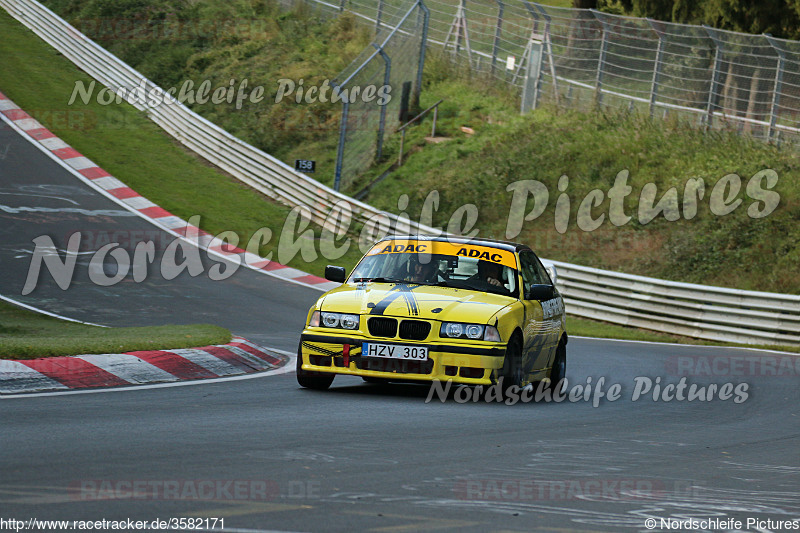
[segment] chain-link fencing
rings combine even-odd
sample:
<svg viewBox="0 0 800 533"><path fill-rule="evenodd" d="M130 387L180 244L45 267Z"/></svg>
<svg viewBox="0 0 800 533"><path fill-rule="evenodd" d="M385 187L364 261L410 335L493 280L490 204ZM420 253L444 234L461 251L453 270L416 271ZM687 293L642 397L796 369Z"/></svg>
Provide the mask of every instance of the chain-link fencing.
<svg viewBox="0 0 800 533"><path fill-rule="evenodd" d="M660 117L677 114L701 126L730 128L760 138L773 140L800 139L800 42L713 29L707 26L685 25L609 14L591 10L547 6L524 0L423 0L430 12L427 43L451 53L454 59L481 73L522 89L523 110L545 101L572 108L610 107L634 110ZM386 25L387 13L401 5L400 0L341 0L338 9L348 9L379 27ZM531 64L537 71L527 72ZM315 4L322 0L306 0Z"/></svg>
<svg viewBox="0 0 800 533"><path fill-rule="evenodd" d="M422 72L424 64L426 33L429 14L422 1L413 0L390 6L378 6L368 13L373 14L376 27L376 38L334 81L344 98L335 176L334 188L347 190L355 177L383 155L383 145L387 132L392 132L399 126L401 119L401 110L416 106L421 88Z"/></svg>

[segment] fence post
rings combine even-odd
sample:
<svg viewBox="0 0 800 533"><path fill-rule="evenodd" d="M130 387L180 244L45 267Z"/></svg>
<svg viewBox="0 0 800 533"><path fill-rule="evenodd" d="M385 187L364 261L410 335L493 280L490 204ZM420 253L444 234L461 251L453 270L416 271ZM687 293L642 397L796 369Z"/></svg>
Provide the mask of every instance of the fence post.
<svg viewBox="0 0 800 533"><path fill-rule="evenodd" d="M526 73L523 84L521 108L521 113L525 113L536 108L540 89L542 64L543 48L542 43L531 41L530 50L527 60Z"/></svg>
<svg viewBox="0 0 800 533"><path fill-rule="evenodd" d="M381 21L383 8L384 4L384 0L378 0L377 12L376 17L376 36L380 31Z"/></svg>
<svg viewBox="0 0 800 533"><path fill-rule="evenodd" d="M339 8L340 12L343 12L345 8L345 5L347 0L340 0L340 4Z"/></svg>
<svg viewBox="0 0 800 533"><path fill-rule="evenodd" d="M501 35L501 30L503 18L504 8L504 3L500 0L496 0L498 7L498 13L496 23L495 35L493 45L491 67L491 72L494 76L496 68L497 55L499 47L499 42Z"/></svg>
<svg viewBox="0 0 800 533"><path fill-rule="evenodd" d="M551 34L550 30L551 26L551 17L540 4L535 4L536 8L541 12L545 19L545 25L544 42L547 52L553 86L555 102L557 106L560 101L558 90L558 84L555 69L555 65L552 47ZM536 107L536 103L534 103L534 108Z"/></svg>
<svg viewBox="0 0 800 533"><path fill-rule="evenodd" d="M472 69L472 53L466 14L466 8L465 4L466 0L459 0L457 11L446 37L445 38L443 48L445 52L450 44L451 34L453 37L453 54L454 60L457 59L460 51L462 38L464 40L468 58L468 64Z"/></svg>
<svg viewBox="0 0 800 533"><path fill-rule="evenodd" d="M342 118L340 124L339 137L335 169L334 190L338 192L340 188L344 151L347 129L347 125L349 110L349 99L346 94L342 94L343 104ZM334 88L340 87L334 83Z"/></svg>
<svg viewBox="0 0 800 533"><path fill-rule="evenodd" d="M719 80L723 49L722 43L717 37L714 29L706 25L702 25L714 45L715 49L715 55L709 92L709 96L707 104L707 112L706 129L713 127L713 116L714 112L718 107L718 102L720 93L719 88L720 81Z"/></svg>
<svg viewBox="0 0 800 533"><path fill-rule="evenodd" d="M428 35L428 29L430 17L430 12L422 0L418 0L418 5L423 14L422 27L422 34L420 44L420 49L417 74L416 83L414 90L414 99L413 104L415 107L419 106L423 74Z"/></svg>
<svg viewBox="0 0 800 533"><path fill-rule="evenodd" d="M601 19L599 14L596 10L592 9L590 11L602 26L601 48L598 62L598 66L596 80L596 93L595 97L596 107L601 107L603 98L602 93L602 86L604 74L604 67L608 44L607 31L607 25L605 21Z"/></svg>
<svg viewBox="0 0 800 533"><path fill-rule="evenodd" d="M380 160L382 156L382 150L385 128L385 119L388 102L384 102L380 107L380 114L378 135L377 140L376 159ZM379 52L385 63L384 83L384 87L388 87L390 83L391 62L390 58L381 47L374 43L373 46L378 49Z"/></svg>
<svg viewBox="0 0 800 533"><path fill-rule="evenodd" d="M658 94L658 87L660 80L663 56L664 42L665 38L662 32L657 29L653 20L648 18L645 18L653 31L659 39L655 61L650 93L649 110L650 118L653 119L655 106Z"/></svg>
<svg viewBox="0 0 800 533"><path fill-rule="evenodd" d="M770 112L770 121L768 131L768 139L773 141L776 130L777 111L780 104L780 100L783 82L786 55L784 50L777 45L777 41L769 34L764 34L771 47L775 50L778 55L778 62L776 70L776 74Z"/></svg>

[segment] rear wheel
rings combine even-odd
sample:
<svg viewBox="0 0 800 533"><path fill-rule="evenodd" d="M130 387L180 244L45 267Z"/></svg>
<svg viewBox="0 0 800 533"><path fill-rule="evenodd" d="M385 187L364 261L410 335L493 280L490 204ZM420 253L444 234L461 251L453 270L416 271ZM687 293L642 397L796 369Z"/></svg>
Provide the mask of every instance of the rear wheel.
<svg viewBox="0 0 800 533"><path fill-rule="evenodd" d="M331 373L327 373L315 372L302 369L302 354L301 349L299 346L296 363L296 374L299 385L305 388L317 390L327 390L330 386L334 379L335 374Z"/></svg>

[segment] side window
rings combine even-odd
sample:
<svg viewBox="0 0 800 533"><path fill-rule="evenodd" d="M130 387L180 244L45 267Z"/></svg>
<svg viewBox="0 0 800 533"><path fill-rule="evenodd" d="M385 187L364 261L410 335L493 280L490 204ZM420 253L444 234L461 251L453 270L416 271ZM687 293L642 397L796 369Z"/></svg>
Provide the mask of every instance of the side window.
<svg viewBox="0 0 800 533"><path fill-rule="evenodd" d="M540 279L542 279L541 283L546 284L553 284L549 274L538 258L534 256L534 264L540 276Z"/></svg>
<svg viewBox="0 0 800 533"><path fill-rule="evenodd" d="M533 284L549 284L549 279L539 264L534 254L528 251L524 251L520 253L520 264L524 287L524 291L527 292Z"/></svg>

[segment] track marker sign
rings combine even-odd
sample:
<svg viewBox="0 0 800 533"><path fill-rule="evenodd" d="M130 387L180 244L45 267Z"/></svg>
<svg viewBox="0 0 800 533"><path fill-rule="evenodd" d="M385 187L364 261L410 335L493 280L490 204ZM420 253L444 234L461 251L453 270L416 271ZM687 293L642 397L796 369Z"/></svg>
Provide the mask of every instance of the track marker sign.
<svg viewBox="0 0 800 533"><path fill-rule="evenodd" d="M295 170L301 172L310 173L314 173L315 171L316 162L313 160L308 160L296 159L295 162Z"/></svg>

